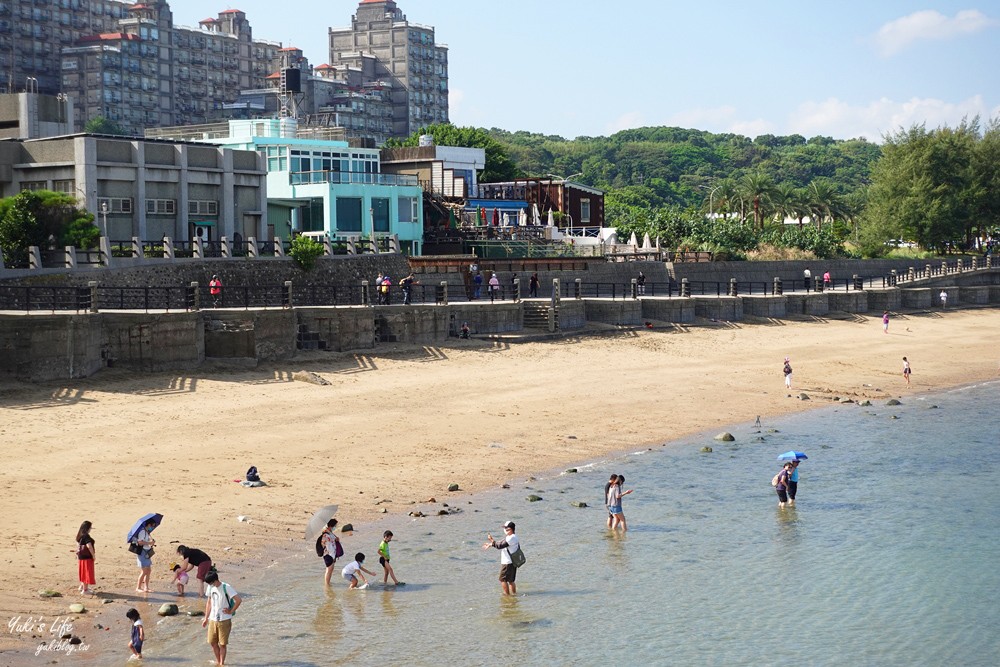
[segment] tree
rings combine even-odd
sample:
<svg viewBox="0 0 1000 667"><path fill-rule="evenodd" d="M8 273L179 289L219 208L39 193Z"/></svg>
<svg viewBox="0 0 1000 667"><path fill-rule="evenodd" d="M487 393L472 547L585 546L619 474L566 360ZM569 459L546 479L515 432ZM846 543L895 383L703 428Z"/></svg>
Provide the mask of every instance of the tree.
<svg viewBox="0 0 1000 667"><path fill-rule="evenodd" d="M770 176L760 172L745 174L740 181L738 186L744 200L748 202L753 216L755 227L759 229L763 228L763 220L771 215L773 209L771 201L776 189L774 182Z"/></svg>
<svg viewBox="0 0 1000 667"><path fill-rule="evenodd" d="M87 121L84 127L84 132L90 134L99 134L124 136L129 134L121 125L102 116L96 116Z"/></svg>
<svg viewBox="0 0 1000 667"><path fill-rule="evenodd" d="M821 228L823 223L827 221L831 222L843 212L843 204L834 186L826 180L818 179L811 182L805 191L806 207L817 229Z"/></svg>
<svg viewBox="0 0 1000 667"><path fill-rule="evenodd" d="M293 239L290 247L289 254L294 260L303 270L308 271L312 269L316 261L325 251L324 245L307 236L299 235Z"/></svg>
<svg viewBox="0 0 1000 667"><path fill-rule="evenodd" d="M67 194L42 190L38 191L24 191L14 196L0 200L0 248L13 265L27 266L27 252L30 245L42 248L72 246L87 249L94 247L97 243L100 233L97 227L93 225L94 215L77 207L76 200Z"/></svg>
<svg viewBox="0 0 1000 667"><path fill-rule="evenodd" d="M483 182L500 182L512 180L524 175L508 154L507 149L486 130L472 127L459 127L449 124L439 124L422 128L405 140L390 140L385 144L390 147L397 146L408 146L413 147L419 145L419 136L427 134L432 135L437 145L481 148L485 149L485 167L478 178Z"/></svg>

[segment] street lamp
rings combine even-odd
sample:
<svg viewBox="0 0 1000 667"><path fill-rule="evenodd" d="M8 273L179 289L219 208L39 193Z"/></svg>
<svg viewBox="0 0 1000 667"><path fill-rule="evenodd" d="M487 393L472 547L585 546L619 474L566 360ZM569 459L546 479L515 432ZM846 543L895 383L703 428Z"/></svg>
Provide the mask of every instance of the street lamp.
<svg viewBox="0 0 1000 667"><path fill-rule="evenodd" d="M107 221L108 209L108 205L107 201L103 201L100 206L100 211L102 218L102 236L106 237L108 234Z"/></svg>
<svg viewBox="0 0 1000 667"><path fill-rule="evenodd" d="M710 204L709 219L712 220L713 216L713 201L714 193L723 186L721 185L716 185L713 189L708 187L710 186L702 185L695 186L701 189L710 189Z"/></svg>

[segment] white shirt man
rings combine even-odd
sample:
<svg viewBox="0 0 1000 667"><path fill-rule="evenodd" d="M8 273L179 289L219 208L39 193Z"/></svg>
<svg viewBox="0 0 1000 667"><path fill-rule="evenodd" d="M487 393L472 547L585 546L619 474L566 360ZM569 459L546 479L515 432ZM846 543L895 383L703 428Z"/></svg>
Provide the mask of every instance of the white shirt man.
<svg viewBox="0 0 1000 667"><path fill-rule="evenodd" d="M504 525L505 537L499 541L494 540L492 535L488 534L488 541L483 545L483 549L495 548L501 551L501 565L499 578L504 595L516 595L516 573L517 569L512 562L511 555L520 549L518 538L515 533L515 524L508 520Z"/></svg>

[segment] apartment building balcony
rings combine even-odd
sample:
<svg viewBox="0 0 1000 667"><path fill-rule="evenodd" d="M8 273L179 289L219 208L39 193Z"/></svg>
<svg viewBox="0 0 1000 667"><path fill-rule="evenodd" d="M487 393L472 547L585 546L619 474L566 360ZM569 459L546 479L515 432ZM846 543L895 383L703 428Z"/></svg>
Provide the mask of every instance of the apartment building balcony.
<svg viewBox="0 0 1000 667"><path fill-rule="evenodd" d="M401 186L415 186L419 185L418 177L414 175L329 171L311 171L305 172L290 173L290 185L319 184L355 184Z"/></svg>

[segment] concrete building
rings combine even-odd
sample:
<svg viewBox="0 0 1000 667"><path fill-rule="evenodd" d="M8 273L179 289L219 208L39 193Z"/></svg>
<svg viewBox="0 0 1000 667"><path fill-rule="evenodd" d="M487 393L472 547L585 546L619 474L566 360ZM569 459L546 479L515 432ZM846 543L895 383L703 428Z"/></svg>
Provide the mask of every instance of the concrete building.
<svg viewBox="0 0 1000 667"><path fill-rule="evenodd" d="M565 218L555 225L567 229L604 228L604 191L570 180L550 178L528 178L514 181L480 184L477 192L469 197L466 203L466 212L473 212L479 209L494 210L514 216L520 211L527 211L531 217L536 209L542 218L541 223L546 224L548 211L561 213Z"/></svg>
<svg viewBox="0 0 1000 667"><path fill-rule="evenodd" d="M328 236L333 240L383 238L398 235L403 253L418 255L422 252L423 230L422 191L416 176L382 173L379 149L350 146L348 142L298 136L298 121L292 118L280 119L234 120L228 121L228 131L224 132L219 127L202 140L244 152L253 150L266 157L268 205L267 206L268 240L276 236L287 240L293 232ZM178 135L190 137L189 127L174 128ZM170 127L158 131L159 136L171 136Z"/></svg>
<svg viewBox="0 0 1000 667"><path fill-rule="evenodd" d="M12 196L24 190L49 190L74 195L95 217L95 222L112 241L151 240L167 236L179 242L190 241L198 232L205 240L216 241L224 236L239 243L252 236L260 240L269 239L265 218L267 195L266 163L263 156L253 151L174 141L78 134L49 137L0 141L0 197ZM11 96L0 96L0 111ZM48 106L43 95L36 107ZM0 125L6 122L6 115L0 115Z"/></svg>
<svg viewBox="0 0 1000 667"><path fill-rule="evenodd" d="M448 122L448 48L435 42L435 28L409 22L393 0L361 0L350 28L333 28L329 29L330 63L333 67L345 66L364 73L369 65L365 57L374 56L374 76L376 80L387 81L391 87L392 115L392 135L397 136L409 136L424 125Z"/></svg>
<svg viewBox="0 0 1000 667"><path fill-rule="evenodd" d="M72 133L74 125L74 109L70 100L64 95L53 96L30 93L0 95L0 139L16 138L27 139L46 137Z"/></svg>
<svg viewBox="0 0 1000 667"><path fill-rule="evenodd" d="M383 149L381 159L384 171L400 174L411 174L417 177L423 189L436 196L463 199L478 191L478 172L485 168L485 149L447 146L426 145L426 146Z"/></svg>

